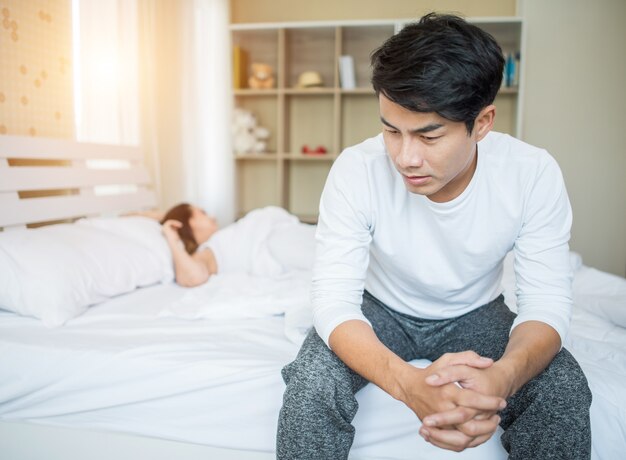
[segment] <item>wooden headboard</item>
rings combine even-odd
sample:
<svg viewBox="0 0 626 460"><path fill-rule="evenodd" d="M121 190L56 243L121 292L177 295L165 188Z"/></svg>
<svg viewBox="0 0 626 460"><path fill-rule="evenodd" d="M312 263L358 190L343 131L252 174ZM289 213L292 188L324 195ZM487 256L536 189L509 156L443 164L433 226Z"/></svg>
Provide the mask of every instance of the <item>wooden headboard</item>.
<svg viewBox="0 0 626 460"><path fill-rule="evenodd" d="M0 228L22 227L30 224L78 218L83 216L108 215L153 208L157 205L156 195L150 187L151 182L149 173L143 164L143 154L140 147L83 143L66 140L0 135Z"/></svg>

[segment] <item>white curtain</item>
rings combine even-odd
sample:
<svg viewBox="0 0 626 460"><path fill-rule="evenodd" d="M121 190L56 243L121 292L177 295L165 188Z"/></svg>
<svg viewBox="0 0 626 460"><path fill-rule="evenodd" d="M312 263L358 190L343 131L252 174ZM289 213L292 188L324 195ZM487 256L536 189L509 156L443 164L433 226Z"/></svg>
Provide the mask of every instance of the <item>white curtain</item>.
<svg viewBox="0 0 626 460"><path fill-rule="evenodd" d="M186 0L182 1L146 0L73 0L75 23L75 84L77 124L77 139L83 141L129 144L141 143L147 153L146 160L153 173L162 206L167 207L179 201L187 201L202 207L224 226L235 219L235 193L234 162L231 148L230 125L232 106L229 18L229 0Z"/></svg>
<svg viewBox="0 0 626 460"><path fill-rule="evenodd" d="M184 3L182 48L181 77L183 87L181 119L182 127L182 154L185 161L186 195L188 201L199 205L208 213L216 217L222 226L235 220L235 197L234 164L231 145L232 82L231 73L229 21L229 0L190 0Z"/></svg>
<svg viewBox="0 0 626 460"><path fill-rule="evenodd" d="M137 47L137 13L136 2L126 0L73 0L74 54L74 89L76 121L76 136L78 141L136 145L140 143L139 115Z"/></svg>

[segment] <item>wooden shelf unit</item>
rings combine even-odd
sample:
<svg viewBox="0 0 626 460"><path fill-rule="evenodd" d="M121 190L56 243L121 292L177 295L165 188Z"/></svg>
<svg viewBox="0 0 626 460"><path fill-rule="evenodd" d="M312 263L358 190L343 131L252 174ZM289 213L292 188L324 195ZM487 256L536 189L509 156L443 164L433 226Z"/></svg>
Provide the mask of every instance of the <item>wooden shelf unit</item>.
<svg viewBox="0 0 626 460"><path fill-rule="evenodd" d="M247 55L247 76L251 62L263 62L272 66L276 83L274 88L265 90L244 88L234 90L235 106L251 111L262 126L270 130L266 154L234 154L237 174L238 215L243 215L254 208L270 205L282 206L306 222L316 222L319 199L329 168L342 150L380 132L378 104L370 84L370 53L411 20L384 20L379 21L331 21L248 24L231 24L232 45L240 47ZM468 19L494 35L505 53L522 51L522 20L516 17ZM520 132L520 87L503 87L496 101L498 108L496 130L516 135ZM341 55L353 56L356 84L356 89L341 89L338 62ZM298 79L301 73L313 70L321 75L323 86L315 88L298 88ZM314 150L320 146L327 150L326 155L300 153L305 145Z"/></svg>

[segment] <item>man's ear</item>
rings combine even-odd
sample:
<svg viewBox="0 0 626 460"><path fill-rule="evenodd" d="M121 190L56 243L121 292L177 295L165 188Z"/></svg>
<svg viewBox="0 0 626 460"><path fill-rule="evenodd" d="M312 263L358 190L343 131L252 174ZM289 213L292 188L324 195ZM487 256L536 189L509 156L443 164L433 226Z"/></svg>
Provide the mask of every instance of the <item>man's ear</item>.
<svg viewBox="0 0 626 460"><path fill-rule="evenodd" d="M476 136L476 141L482 140L492 129L494 124L496 112L496 106L492 104L483 108L475 120L474 129Z"/></svg>

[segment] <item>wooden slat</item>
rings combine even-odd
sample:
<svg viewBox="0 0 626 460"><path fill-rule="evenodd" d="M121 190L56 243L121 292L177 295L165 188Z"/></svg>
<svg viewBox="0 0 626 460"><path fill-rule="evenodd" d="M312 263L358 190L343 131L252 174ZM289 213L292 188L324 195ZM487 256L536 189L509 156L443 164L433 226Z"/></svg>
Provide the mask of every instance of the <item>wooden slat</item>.
<svg viewBox="0 0 626 460"><path fill-rule="evenodd" d="M116 214L150 208L156 206L156 197L152 191L141 190L136 193L101 196L91 196L75 195L22 199L16 200L12 193L0 193L0 227L73 218L87 215L110 214Z"/></svg>
<svg viewBox="0 0 626 460"><path fill-rule="evenodd" d="M145 167L141 166L124 169L95 169L68 167L25 167L14 167L0 168L0 192L32 190L48 190L66 188L79 188L100 185L125 184L146 185L150 184L149 174Z"/></svg>
<svg viewBox="0 0 626 460"><path fill-rule="evenodd" d="M38 138L4 135L0 135L0 158L22 158L45 159L115 159L140 160L144 158L140 147L84 143L76 142L67 140Z"/></svg>

